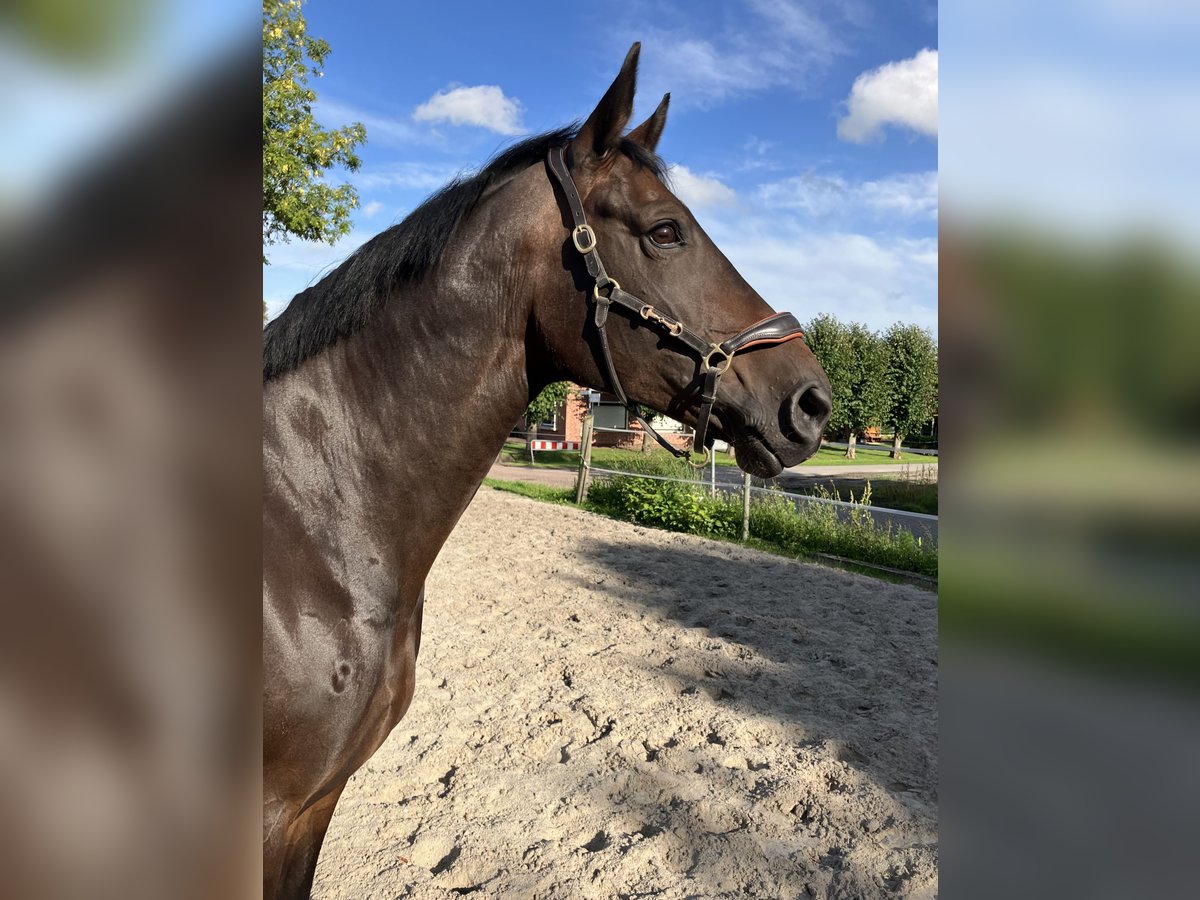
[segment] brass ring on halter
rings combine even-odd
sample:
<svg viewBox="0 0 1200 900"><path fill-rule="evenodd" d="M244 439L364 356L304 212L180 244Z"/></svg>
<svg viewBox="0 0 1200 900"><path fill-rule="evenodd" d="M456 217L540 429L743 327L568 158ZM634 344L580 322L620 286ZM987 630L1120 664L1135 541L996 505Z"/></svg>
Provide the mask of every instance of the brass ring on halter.
<svg viewBox="0 0 1200 900"><path fill-rule="evenodd" d="M576 249L582 254L586 255L592 252L596 249L597 241L595 233L589 224L584 223L576 226L571 234L572 240ZM585 246L580 243L580 239L581 235L586 235L589 243Z"/></svg>
<svg viewBox="0 0 1200 900"><path fill-rule="evenodd" d="M702 359L702 364L706 370L715 370L718 375L723 375L730 368L734 354L725 352L718 344L712 344L709 350ZM714 354L719 354L725 357L723 365L715 366L711 361Z"/></svg>
<svg viewBox="0 0 1200 900"><path fill-rule="evenodd" d="M692 456L695 451L690 451L686 460L688 464L694 468L700 469L708 465L711 456L710 449L707 445L702 448L704 452L702 459L698 462L694 461Z"/></svg>
<svg viewBox="0 0 1200 900"><path fill-rule="evenodd" d="M609 278L602 286L610 289L608 297L604 296L600 293L602 285L598 282L593 286L593 295L596 300L607 299L610 297L613 290L620 289L620 283L615 279Z"/></svg>

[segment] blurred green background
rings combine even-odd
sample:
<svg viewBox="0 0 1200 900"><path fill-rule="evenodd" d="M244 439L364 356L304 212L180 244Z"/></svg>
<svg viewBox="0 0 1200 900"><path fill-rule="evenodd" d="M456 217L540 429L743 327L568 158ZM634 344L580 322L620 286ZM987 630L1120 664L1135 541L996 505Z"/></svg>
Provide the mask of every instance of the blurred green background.
<svg viewBox="0 0 1200 900"><path fill-rule="evenodd" d="M1092 666L1193 681L1200 675L1200 466L1200 267L1179 247L1150 237L1122 234L1095 241L1008 223L990 223L954 233L944 220L941 255L943 429L950 459L943 467L944 562L941 575L943 636L1027 645Z"/></svg>

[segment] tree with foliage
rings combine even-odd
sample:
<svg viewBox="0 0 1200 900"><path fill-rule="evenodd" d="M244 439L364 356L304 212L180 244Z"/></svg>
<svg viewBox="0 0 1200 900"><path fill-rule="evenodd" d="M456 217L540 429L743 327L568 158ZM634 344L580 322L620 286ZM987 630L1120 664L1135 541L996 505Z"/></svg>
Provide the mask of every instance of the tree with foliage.
<svg viewBox="0 0 1200 900"><path fill-rule="evenodd" d="M826 427L829 432L845 437L848 444L846 456L855 459L857 436L861 431L881 424L886 412L890 392L886 377L886 355L880 338L859 323L847 325L828 315L820 315L805 327L806 342L825 370L831 389L832 411Z"/></svg>
<svg viewBox="0 0 1200 900"><path fill-rule="evenodd" d="M536 437L538 424L554 416L559 408L565 404L571 392L571 384L565 380L547 385L528 406L525 414L526 424L530 431L530 456L532 462L533 456L532 442Z"/></svg>
<svg viewBox="0 0 1200 900"><path fill-rule="evenodd" d="M263 242L267 245L293 237L332 243L350 230L349 212L358 205L358 194L350 184L332 185L325 181L322 173L338 165L354 172L361 163L354 150L367 137L363 125L355 123L335 130L326 130L315 121L311 107L318 97L308 83L310 77L323 77L322 67L330 49L326 41L308 36L300 0L263 0Z"/></svg>
<svg viewBox="0 0 1200 900"><path fill-rule="evenodd" d="M904 437L917 433L928 423L936 408L938 373L938 360L936 344L929 332L917 326L896 323L886 333L883 340L887 351L887 380L892 390L885 422L894 432L892 458L901 459L901 444Z"/></svg>
<svg viewBox="0 0 1200 900"><path fill-rule="evenodd" d="M849 347L846 326L831 315L820 315L807 324L804 328L806 342L824 369L831 388L831 413L825 428L828 433L839 434L850 426L846 415L850 402L849 392L851 383L850 370Z"/></svg>
<svg viewBox="0 0 1200 900"><path fill-rule="evenodd" d="M527 424L535 428L539 422L551 418L566 401L570 394L570 382L563 381L549 384L528 406L525 415Z"/></svg>
<svg viewBox="0 0 1200 900"><path fill-rule="evenodd" d="M46 55L57 64L64 64L79 72L98 71L129 60L131 55L143 50L151 36L157 8L150 0L92 0L84 4L73 0L7 0L1 13L6 37L15 37L29 42L38 52Z"/></svg>
<svg viewBox="0 0 1200 900"><path fill-rule="evenodd" d="M888 366L887 350L882 338L861 324L853 323L847 327L846 335L849 365L849 397L845 414L848 431L846 458L856 458L856 439L863 430L881 425L887 413L891 398L891 387L888 381Z"/></svg>

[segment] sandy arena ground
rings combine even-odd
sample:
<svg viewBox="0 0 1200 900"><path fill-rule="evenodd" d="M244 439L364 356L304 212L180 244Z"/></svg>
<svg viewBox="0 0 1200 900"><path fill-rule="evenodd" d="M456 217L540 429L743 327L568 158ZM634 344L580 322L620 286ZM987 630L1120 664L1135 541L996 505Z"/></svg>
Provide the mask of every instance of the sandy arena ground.
<svg viewBox="0 0 1200 900"><path fill-rule="evenodd" d="M375 757L351 780L334 817L317 872L317 898L624 898L818 898L934 897L937 891L936 598L930 593L689 536L647 529L482 488L429 576L416 696L410 711Z"/></svg>

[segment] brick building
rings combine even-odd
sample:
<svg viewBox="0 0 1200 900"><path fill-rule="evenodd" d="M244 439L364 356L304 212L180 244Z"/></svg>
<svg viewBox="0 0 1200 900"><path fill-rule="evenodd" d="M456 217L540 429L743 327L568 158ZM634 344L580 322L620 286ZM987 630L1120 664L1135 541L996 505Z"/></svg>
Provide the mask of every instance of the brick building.
<svg viewBox="0 0 1200 900"><path fill-rule="evenodd" d="M614 395L592 391L573 385L566 401L550 420L537 423L535 449L579 449L583 419L590 408L595 418L596 431L593 446L641 449L644 437L640 423L627 412ZM651 421L654 426L672 444L682 449L690 445L693 430L668 418L660 416Z"/></svg>

